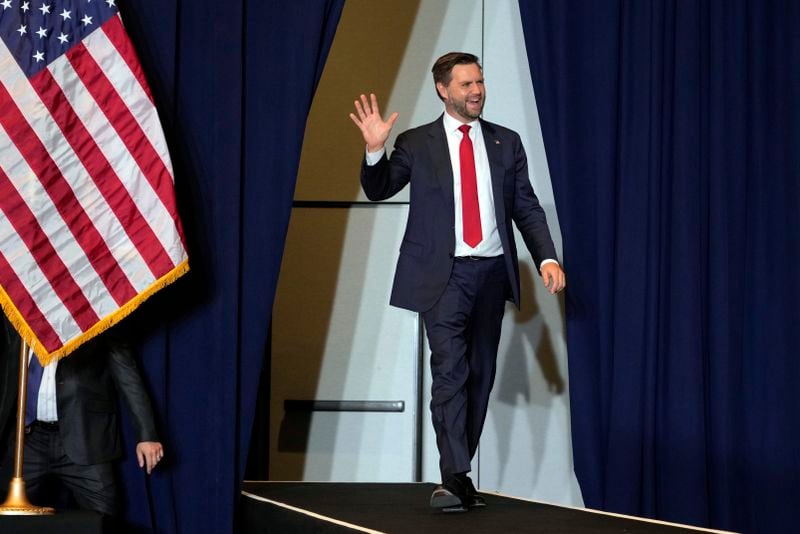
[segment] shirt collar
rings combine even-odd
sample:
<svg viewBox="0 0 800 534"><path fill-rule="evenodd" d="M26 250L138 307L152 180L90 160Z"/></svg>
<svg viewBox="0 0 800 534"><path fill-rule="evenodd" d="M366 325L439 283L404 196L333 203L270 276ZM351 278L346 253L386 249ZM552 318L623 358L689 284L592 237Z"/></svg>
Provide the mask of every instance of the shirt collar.
<svg viewBox="0 0 800 534"><path fill-rule="evenodd" d="M444 119L443 120L444 127L446 132L451 133L457 133L460 135L458 129L462 124L466 124L472 127L470 131L476 131L480 130L480 121L477 119L468 123L463 123L450 115L445 111L443 115Z"/></svg>

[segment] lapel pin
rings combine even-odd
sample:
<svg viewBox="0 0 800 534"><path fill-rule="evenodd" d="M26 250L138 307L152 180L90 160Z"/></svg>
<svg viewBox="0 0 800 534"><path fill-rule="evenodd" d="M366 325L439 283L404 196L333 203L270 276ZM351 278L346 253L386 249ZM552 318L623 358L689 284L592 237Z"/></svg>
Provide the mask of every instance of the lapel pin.
<svg viewBox="0 0 800 534"><path fill-rule="evenodd" d="M495 144L499 145L500 144L501 144L500 140L495 140Z"/></svg>

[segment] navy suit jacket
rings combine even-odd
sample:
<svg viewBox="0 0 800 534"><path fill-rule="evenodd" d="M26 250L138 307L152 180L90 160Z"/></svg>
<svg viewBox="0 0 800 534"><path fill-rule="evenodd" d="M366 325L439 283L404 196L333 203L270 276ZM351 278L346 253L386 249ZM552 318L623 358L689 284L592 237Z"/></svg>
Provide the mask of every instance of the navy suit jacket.
<svg viewBox="0 0 800 534"><path fill-rule="evenodd" d="M59 428L66 453L73 462L80 465L98 464L120 458L123 453L119 419L118 397L122 396L128 406L135 429L137 441L159 441L155 426L151 403L129 345L109 331L83 345L69 356L60 360L56 372L56 392ZM20 337L3 315L0 319L0 413L0 463L3 459L2 447L13 447L18 386Z"/></svg>
<svg viewBox="0 0 800 534"><path fill-rule="evenodd" d="M454 179L442 116L437 121L406 131L398 136L391 157L384 156L376 165L369 166L362 162L361 184L369 200L383 200L389 198L411 182L408 222L400 250L391 298L392 305L423 313L433 307L445 289L452 269L455 247L455 222ZM489 161L497 224L511 287L509 298L519 307L520 300L518 259L511 221L515 223L532 255L537 269L543 259L556 259L556 252L543 211L529 181L526 156L518 133L481 119L481 128Z"/></svg>

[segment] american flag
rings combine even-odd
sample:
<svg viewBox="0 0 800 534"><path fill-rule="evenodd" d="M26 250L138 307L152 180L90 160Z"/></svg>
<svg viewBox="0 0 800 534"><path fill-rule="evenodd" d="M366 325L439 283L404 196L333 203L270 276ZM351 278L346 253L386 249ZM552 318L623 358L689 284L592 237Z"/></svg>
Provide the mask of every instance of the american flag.
<svg viewBox="0 0 800 534"><path fill-rule="evenodd" d="M148 85L113 0L0 0L0 245L0 303L14 325L44 363L61 358L135 309L144 299L188 270L188 260L175 200L173 172L164 136Z"/></svg>

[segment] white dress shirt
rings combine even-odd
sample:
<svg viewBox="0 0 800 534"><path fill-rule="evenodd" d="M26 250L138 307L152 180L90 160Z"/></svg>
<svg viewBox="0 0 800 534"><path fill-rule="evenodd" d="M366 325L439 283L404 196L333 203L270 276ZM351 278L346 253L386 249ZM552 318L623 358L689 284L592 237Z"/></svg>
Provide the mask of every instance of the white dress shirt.
<svg viewBox="0 0 800 534"><path fill-rule="evenodd" d="M58 361L57 361L43 367L43 373L38 394L37 409L37 420L45 422L56 422L58 419L57 410L56 387L56 372ZM28 348L28 363L33 356L33 352Z"/></svg>
<svg viewBox="0 0 800 534"><path fill-rule="evenodd" d="M443 121L453 173L455 212L455 256L474 256L491 257L498 256L503 254L502 244L498 233L488 156L485 147L480 122L476 120L466 124L471 127L468 133L473 145L478 199L481 223L482 239L474 248L463 241L463 220L461 186L460 145L464 135L459 130L463 123L445 112Z"/></svg>

